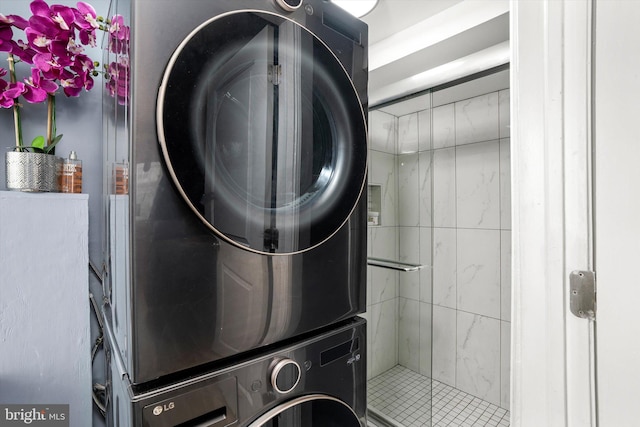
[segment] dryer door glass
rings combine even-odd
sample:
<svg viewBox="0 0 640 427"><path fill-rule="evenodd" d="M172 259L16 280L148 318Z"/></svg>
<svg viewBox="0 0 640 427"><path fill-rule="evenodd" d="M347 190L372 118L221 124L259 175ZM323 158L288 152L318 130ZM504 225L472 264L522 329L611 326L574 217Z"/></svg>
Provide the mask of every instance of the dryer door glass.
<svg viewBox="0 0 640 427"><path fill-rule="evenodd" d="M361 103L347 73L337 58L323 42L297 23L271 13L240 10L214 18L192 32L176 50L165 72L159 93L157 117L159 138L166 163L176 186L195 214L209 227L225 239L248 250L264 253L296 253L315 247L333 235L347 220L361 195L366 176L366 123Z"/></svg>
<svg viewBox="0 0 640 427"><path fill-rule="evenodd" d="M318 394L299 397L276 407L261 416L249 425L249 427L361 427L362 425L354 411L345 403L331 396Z"/></svg>

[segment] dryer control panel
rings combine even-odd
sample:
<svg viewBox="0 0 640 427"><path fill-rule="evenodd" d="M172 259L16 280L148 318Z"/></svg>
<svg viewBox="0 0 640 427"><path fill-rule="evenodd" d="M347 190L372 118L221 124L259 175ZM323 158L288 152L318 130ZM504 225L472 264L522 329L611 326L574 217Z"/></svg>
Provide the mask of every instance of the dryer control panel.
<svg viewBox="0 0 640 427"><path fill-rule="evenodd" d="M299 427L324 427L333 425L362 427L366 412L366 320L354 317L332 328L268 351L260 355L238 360L223 367L191 376L180 382L141 390L131 385L126 376L117 370L118 363L111 364L114 395L111 411L115 418L108 421L109 426L126 425L156 427L193 426L224 427L232 425L253 426L271 425ZM275 420L278 424L267 424Z"/></svg>

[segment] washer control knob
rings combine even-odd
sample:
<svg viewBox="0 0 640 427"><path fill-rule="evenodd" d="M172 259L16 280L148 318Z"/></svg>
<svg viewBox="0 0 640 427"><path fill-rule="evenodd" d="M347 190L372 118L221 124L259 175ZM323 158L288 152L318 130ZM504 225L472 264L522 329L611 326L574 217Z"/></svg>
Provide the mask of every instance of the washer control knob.
<svg viewBox="0 0 640 427"><path fill-rule="evenodd" d="M292 391L296 386L300 380L301 376L301 369L298 363L293 360L287 358L275 360L271 372L270 381L271 379L271 384L276 392L282 394L286 394Z"/></svg>
<svg viewBox="0 0 640 427"><path fill-rule="evenodd" d="M303 1L304 0L275 0L277 5L279 6L286 11L291 12L292 12L296 10L302 5Z"/></svg>

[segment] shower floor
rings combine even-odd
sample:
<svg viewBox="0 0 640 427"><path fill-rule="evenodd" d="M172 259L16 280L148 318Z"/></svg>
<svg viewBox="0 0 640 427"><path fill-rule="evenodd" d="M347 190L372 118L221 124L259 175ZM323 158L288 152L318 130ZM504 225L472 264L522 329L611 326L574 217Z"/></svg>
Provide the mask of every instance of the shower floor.
<svg viewBox="0 0 640 427"><path fill-rule="evenodd" d="M506 427L510 426L509 411L445 384L414 372L404 367L398 365L372 379L368 382L368 404L396 422L401 427L478 427L482 426L501 427ZM433 405L433 418L430 414Z"/></svg>

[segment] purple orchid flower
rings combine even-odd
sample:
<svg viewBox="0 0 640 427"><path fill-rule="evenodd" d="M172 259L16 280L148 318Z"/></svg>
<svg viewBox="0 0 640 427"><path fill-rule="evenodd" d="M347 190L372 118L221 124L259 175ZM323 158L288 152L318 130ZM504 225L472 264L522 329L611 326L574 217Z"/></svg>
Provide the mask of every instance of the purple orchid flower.
<svg viewBox="0 0 640 427"><path fill-rule="evenodd" d="M51 19L58 24L58 25L62 30L67 31L71 30L74 24L76 19L76 15L74 9L66 6L58 5L53 5L51 8Z"/></svg>
<svg viewBox="0 0 640 427"><path fill-rule="evenodd" d="M2 94L7 87L8 86L8 82L7 82L3 79L1 79L1 77L3 77L7 74L7 70L1 67L0 66L0 94Z"/></svg>
<svg viewBox="0 0 640 427"><path fill-rule="evenodd" d="M20 82L6 84L5 81L6 86L4 90L0 88L0 107L5 108L11 108L15 103L15 99L24 94L26 89L24 83Z"/></svg>
<svg viewBox="0 0 640 427"><path fill-rule="evenodd" d="M109 41L110 43L109 47L110 51L117 54L124 53L128 53L130 34L130 28L124 24L124 18L120 15L114 15L111 21L109 28L110 37Z"/></svg>
<svg viewBox="0 0 640 427"><path fill-rule="evenodd" d="M77 55L73 64L70 68L79 75L87 77L92 73L95 67L93 62L88 56L84 55Z"/></svg>
<svg viewBox="0 0 640 427"><path fill-rule="evenodd" d="M25 91L23 96L28 103L39 103L47 99L47 94L53 94L58 89L58 85L53 81L43 77L39 69L34 67L31 71L31 77L25 80Z"/></svg>
<svg viewBox="0 0 640 427"><path fill-rule="evenodd" d="M22 18L16 15L6 15L0 14L0 51L11 53L19 47L16 42L12 40L13 36L12 26L23 30L28 24L28 22Z"/></svg>
<svg viewBox="0 0 640 427"><path fill-rule="evenodd" d="M76 76L75 78L66 80L61 80L61 84L63 87L63 91L67 97L77 97L81 93L82 89L89 90L93 87L94 83L93 79L89 76L85 78L81 76Z"/></svg>
<svg viewBox="0 0 640 427"><path fill-rule="evenodd" d="M13 32L10 26L0 23L0 51L7 52L11 53L15 47L15 43L12 40Z"/></svg>
<svg viewBox="0 0 640 427"><path fill-rule="evenodd" d="M0 78L0 108L11 108L15 103L15 99L24 93L25 89L24 83L20 82L10 83ZM4 68L0 68L0 77L4 77L8 72Z"/></svg>
<svg viewBox="0 0 640 427"><path fill-rule="evenodd" d="M36 53L33 58L33 63L41 72L49 74L50 78L55 74L59 74L60 66L50 52L43 53Z"/></svg>
<svg viewBox="0 0 640 427"><path fill-rule="evenodd" d="M114 37L121 40L125 40L127 26L124 23L124 17L121 15L114 15L111 21L111 24L109 28L109 33Z"/></svg>
<svg viewBox="0 0 640 427"><path fill-rule="evenodd" d="M25 19L17 15L4 15L0 13L0 27L3 24L7 24L23 30L28 26L28 21Z"/></svg>
<svg viewBox="0 0 640 427"><path fill-rule="evenodd" d="M83 90L90 91L94 85L92 75L96 74L94 62L84 54L84 45L96 46L96 29L107 30L91 5L82 1L78 2L76 8L58 4L50 5L44 0L30 0L30 9L32 13L28 20L16 15L0 15L0 52L7 52L16 59L32 65L30 76L22 81L11 83L4 79L0 78L0 107L9 108L16 105L18 98L22 96L27 103L47 103L55 109L55 95L60 89L67 97L78 96ZM47 143L53 147L59 138L55 138L55 116L52 109L48 109ZM124 26L122 31L116 31L115 34L128 42L128 29ZM20 132L16 129L16 145L21 148L23 144ZM23 30L24 34L23 40L16 38L15 29ZM14 114L19 124L20 109L14 109ZM0 77L7 75L7 70L0 68ZM15 73L11 67L12 80L15 80Z"/></svg>
<svg viewBox="0 0 640 427"><path fill-rule="evenodd" d="M73 41L73 39L69 39L65 40L58 40L52 41L49 50L55 59L57 64L62 67L66 67L71 65L74 61L75 51L78 50L81 52L83 51L82 47L77 47ZM69 51L69 46L70 42L74 46L73 51Z"/></svg>
<svg viewBox="0 0 640 427"><path fill-rule="evenodd" d="M97 14L94 8L90 4L83 2L77 2L77 11L76 24L81 28L91 28L96 29L100 27L97 20Z"/></svg>
<svg viewBox="0 0 640 427"><path fill-rule="evenodd" d="M125 58L120 58L119 62L113 62L109 65L108 72L109 78L106 83L106 87L112 97L117 97L119 105L127 105L129 96L129 82L130 70L128 62Z"/></svg>
<svg viewBox="0 0 640 427"><path fill-rule="evenodd" d="M27 37L28 45L35 50L40 52L44 52L48 51L48 48L52 41L53 37L49 37L41 32L36 30L32 27L28 27L24 30Z"/></svg>
<svg viewBox="0 0 640 427"><path fill-rule="evenodd" d="M73 11L76 13L75 25L79 30L79 38L82 44L94 47L96 46L96 39L95 30L99 28L99 24L97 20L97 15L94 8L89 4L82 2L77 2L77 9Z"/></svg>
<svg viewBox="0 0 640 427"><path fill-rule="evenodd" d="M49 40L53 40L57 38L61 38L60 33L64 31L50 18L42 16L34 15L29 20L29 27L25 28L25 32L29 32L33 33L38 34L45 37Z"/></svg>
<svg viewBox="0 0 640 427"><path fill-rule="evenodd" d="M22 41L17 41L19 42L14 42L15 44L14 48L12 52L14 56L16 56L21 60L29 64L33 64L33 58L36 53L36 51L31 48L28 44Z"/></svg>
<svg viewBox="0 0 640 427"><path fill-rule="evenodd" d="M73 53L66 50L70 41L75 38L73 25L75 21L75 14L73 9L65 6L55 5L50 8L43 0L36 0L31 3L31 9L34 15L29 20L29 25L25 30L30 46L35 50L44 53L49 51L57 57L57 62L62 66L70 65L71 59L64 59Z"/></svg>
<svg viewBox="0 0 640 427"><path fill-rule="evenodd" d="M83 86L81 80L80 82L78 77L66 80L61 80L61 86L63 87L63 91L67 97L77 97L80 93Z"/></svg>
<svg viewBox="0 0 640 427"><path fill-rule="evenodd" d="M32 19L36 18L40 20L39 18L44 18L49 21L54 23L61 30L66 31L70 30L75 20L75 14L72 8L61 5L54 5L50 8L44 0L33 0L30 5L30 8L34 16L29 20L30 25L33 26Z"/></svg>

